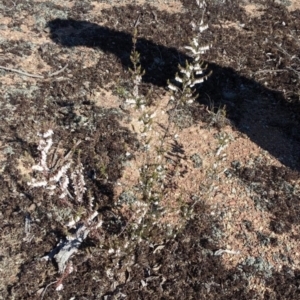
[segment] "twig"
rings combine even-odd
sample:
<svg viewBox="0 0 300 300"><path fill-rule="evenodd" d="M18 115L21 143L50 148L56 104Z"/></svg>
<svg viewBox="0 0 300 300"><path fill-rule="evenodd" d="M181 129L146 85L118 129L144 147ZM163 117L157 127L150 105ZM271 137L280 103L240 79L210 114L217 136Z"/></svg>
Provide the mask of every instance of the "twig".
<svg viewBox="0 0 300 300"><path fill-rule="evenodd" d="M134 28L135 28L140 24L140 20L139 22L141 15L142 14L140 14L134 24Z"/></svg>
<svg viewBox="0 0 300 300"><path fill-rule="evenodd" d="M58 281L57 279L56 281L52 282L46 286L41 296L41 300L43 299L46 292L47 288L55 283L59 282Z"/></svg>
<svg viewBox="0 0 300 300"><path fill-rule="evenodd" d="M260 70L254 73L257 74L262 73L281 72L287 71L289 70L295 72L298 76L299 78L300 76L300 72L290 67L286 67L286 69L278 70L274 70L268 69L264 70Z"/></svg>
<svg viewBox="0 0 300 300"><path fill-rule="evenodd" d="M55 72L51 73L47 76L38 75L34 74L26 73L28 72L23 72L23 71L11 68L3 67L5 66L0 66L0 70L1 69L8 71L14 72L19 74L22 75L35 78L46 79L46 78L55 76L59 74L65 70L68 66L68 64L66 64L63 68Z"/></svg>
<svg viewBox="0 0 300 300"><path fill-rule="evenodd" d="M77 141L76 143L71 149L63 158L58 160L58 162L56 162L56 166L59 161L59 164L62 164L68 160L69 160L69 156L75 151L75 148L83 141Z"/></svg>
<svg viewBox="0 0 300 300"><path fill-rule="evenodd" d="M215 256L219 256L223 254L224 253L232 254L237 255L241 254L240 253L240 251L229 250L225 249L226 250L222 249L217 250L214 254Z"/></svg>
<svg viewBox="0 0 300 300"><path fill-rule="evenodd" d="M3 70L14 72L19 74L22 75L35 78L39 78L44 79L44 76L27 73L16 69L9 68L2 66L0 66L0 69L5 69Z"/></svg>
<svg viewBox="0 0 300 300"><path fill-rule="evenodd" d="M68 66L68 64L66 64L63 68L55 72L49 74L48 77L52 77L57 75L64 71Z"/></svg>
<svg viewBox="0 0 300 300"><path fill-rule="evenodd" d="M287 67L287 69L292 71L295 72L298 76L300 79L300 72L290 67Z"/></svg>
<svg viewBox="0 0 300 300"><path fill-rule="evenodd" d="M266 73L271 72L269 73L274 72L283 72L288 70L277 70L267 69L265 70L260 70L255 72L255 74L264 73Z"/></svg>
<svg viewBox="0 0 300 300"><path fill-rule="evenodd" d="M288 56L292 59L297 59L299 62L300 60L296 55L292 55L290 54L285 50L281 47L282 46L277 43L274 44L278 47L279 51L280 51Z"/></svg>
<svg viewBox="0 0 300 300"><path fill-rule="evenodd" d="M158 23L158 21L157 14L152 10L151 12L153 15L156 23Z"/></svg>

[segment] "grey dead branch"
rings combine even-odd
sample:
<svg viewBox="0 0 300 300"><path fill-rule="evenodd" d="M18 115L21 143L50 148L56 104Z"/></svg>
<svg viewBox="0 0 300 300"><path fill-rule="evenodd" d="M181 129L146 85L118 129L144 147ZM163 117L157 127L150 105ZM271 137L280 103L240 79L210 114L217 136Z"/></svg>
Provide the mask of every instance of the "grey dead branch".
<svg viewBox="0 0 300 300"><path fill-rule="evenodd" d="M52 73L49 73L48 76L43 76L41 75L28 73L18 69L10 68L2 66L0 66L0 70L1 69L12 72L17 73L17 74L29 77L35 78L44 79L48 78L53 77L63 72L68 66L68 64L66 64L63 68L59 70Z"/></svg>
<svg viewBox="0 0 300 300"><path fill-rule="evenodd" d="M55 248L51 250L49 254L43 257L42 259L49 260L55 259L58 266L58 271L62 274L65 270L68 262L73 254L77 252L80 246L86 238L91 230L91 229L100 227L102 224L102 220L94 225L91 224L98 213L95 213L89 218L88 223L90 225L79 225L74 236L70 236L65 239L60 241Z"/></svg>

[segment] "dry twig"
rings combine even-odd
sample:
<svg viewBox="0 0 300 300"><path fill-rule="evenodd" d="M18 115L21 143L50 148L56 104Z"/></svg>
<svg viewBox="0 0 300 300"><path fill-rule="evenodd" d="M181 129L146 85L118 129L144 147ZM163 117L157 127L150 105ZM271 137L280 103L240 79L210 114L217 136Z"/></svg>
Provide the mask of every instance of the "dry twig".
<svg viewBox="0 0 300 300"><path fill-rule="evenodd" d="M270 69L266 69L264 70L260 70L255 72L255 74L265 73L269 73L276 72L274 73L280 72L284 72L288 70L282 69L274 70Z"/></svg>
<svg viewBox="0 0 300 300"><path fill-rule="evenodd" d="M14 72L18 74L26 76L35 78L46 79L46 78L55 76L59 74L65 70L67 68L68 64L66 64L63 68L55 72L51 73L47 76L38 75L25 72L17 69L9 68L2 66L0 66L0 70L1 69L8 71Z"/></svg>

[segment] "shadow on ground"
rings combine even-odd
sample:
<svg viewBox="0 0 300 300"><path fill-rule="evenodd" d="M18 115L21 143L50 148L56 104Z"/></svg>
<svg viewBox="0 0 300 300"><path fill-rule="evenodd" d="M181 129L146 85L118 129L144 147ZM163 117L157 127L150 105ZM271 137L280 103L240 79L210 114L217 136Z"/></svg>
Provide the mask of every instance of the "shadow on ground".
<svg viewBox="0 0 300 300"><path fill-rule="evenodd" d="M200 95L199 99L200 103L204 103L215 110L226 106L226 115L236 129L245 134L255 143L263 149L267 151L286 166L295 170L300 170L300 101L288 102L283 93L267 88L254 80L241 75L233 69L228 67L224 67L212 62L208 62L208 69L213 71L213 75L199 89ZM112 53L125 70L131 67L130 54L132 47L132 34L116 30L85 21L55 19L49 22L50 36L55 42L65 47L74 47L81 46L97 48L106 53ZM174 79L178 64L182 64L191 58L176 48L163 46L145 38L139 38L136 47L141 56L141 64L146 73L142 82L166 88L168 79ZM196 120L204 117L202 113L195 110L193 115Z"/></svg>

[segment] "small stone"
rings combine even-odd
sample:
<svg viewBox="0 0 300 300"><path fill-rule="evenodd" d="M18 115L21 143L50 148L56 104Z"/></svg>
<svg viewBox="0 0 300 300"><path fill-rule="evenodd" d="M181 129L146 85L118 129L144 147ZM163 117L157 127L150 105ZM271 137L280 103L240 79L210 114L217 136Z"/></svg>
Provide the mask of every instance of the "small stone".
<svg viewBox="0 0 300 300"><path fill-rule="evenodd" d="M28 211L30 212L35 211L36 207L36 205L37 204L33 203L29 206Z"/></svg>

